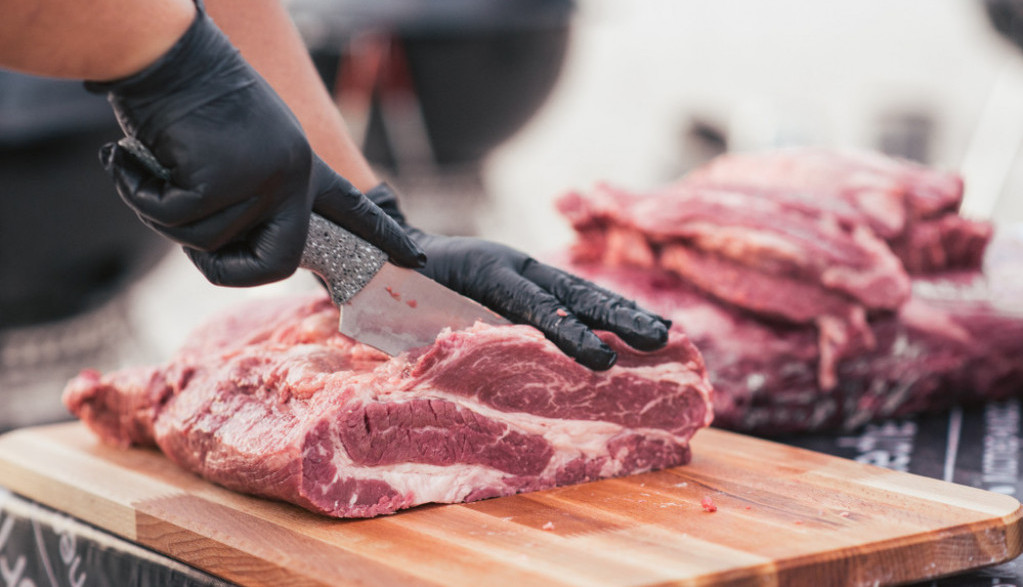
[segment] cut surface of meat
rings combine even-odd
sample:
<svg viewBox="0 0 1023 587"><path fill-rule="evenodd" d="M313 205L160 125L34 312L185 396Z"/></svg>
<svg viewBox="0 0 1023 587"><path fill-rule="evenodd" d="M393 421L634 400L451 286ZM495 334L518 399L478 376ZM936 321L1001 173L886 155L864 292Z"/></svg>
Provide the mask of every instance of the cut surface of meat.
<svg viewBox="0 0 1023 587"><path fill-rule="evenodd" d="M337 310L324 295L257 302L216 319L194 333L177 355L165 365L110 373L84 372L65 389L65 404L104 441L120 445L155 444L175 463L229 489L282 500L334 517L370 517L429 502L463 502L685 464L690 459L689 438L712 420L711 391L700 354L684 335L674 331L666 348L650 353L635 352L610 333L598 334L620 354L615 368L595 373L573 362L530 326L476 326L469 330L441 333L435 344L393 359L336 333Z"/></svg>

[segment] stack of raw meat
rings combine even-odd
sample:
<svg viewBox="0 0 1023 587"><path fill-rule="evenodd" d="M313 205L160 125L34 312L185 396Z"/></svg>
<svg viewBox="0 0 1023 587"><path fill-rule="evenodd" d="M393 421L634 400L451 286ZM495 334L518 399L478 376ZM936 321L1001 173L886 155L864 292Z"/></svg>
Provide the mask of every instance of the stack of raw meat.
<svg viewBox="0 0 1023 587"><path fill-rule="evenodd" d="M959 216L963 185L959 176L878 155L811 149L722 156L675 183L649 193L633 193L603 185L587 194L569 193L558 204L579 235L571 253L571 269L663 313L692 338L704 356L715 392L716 425L762 434L855 427L873 419L943 408L972 399L997 398L1023 390L1023 299L992 290L993 277L1010 274L1011 242L998 242L1003 254L989 254L986 274L981 268L993 226Z"/></svg>

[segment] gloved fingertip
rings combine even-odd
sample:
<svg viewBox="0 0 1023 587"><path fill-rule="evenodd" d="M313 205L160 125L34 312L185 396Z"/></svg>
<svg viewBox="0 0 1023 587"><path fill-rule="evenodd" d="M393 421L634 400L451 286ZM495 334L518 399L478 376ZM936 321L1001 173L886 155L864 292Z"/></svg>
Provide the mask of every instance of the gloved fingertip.
<svg viewBox="0 0 1023 587"><path fill-rule="evenodd" d="M590 369L596 371L602 371L610 369L617 361L618 355L609 346L594 335L595 342L588 340L583 345L575 354L574 358L577 362Z"/></svg>
<svg viewBox="0 0 1023 587"><path fill-rule="evenodd" d="M407 265L412 268L420 268L424 267L428 259L426 252L418 242L406 231L402 229L402 236L401 240L407 253L408 260Z"/></svg>
<svg viewBox="0 0 1023 587"><path fill-rule="evenodd" d="M621 316L607 329L615 333L625 342L634 349L647 352L657 350L665 346L669 338L669 327L657 316L644 312L637 312L633 311L627 317Z"/></svg>
<svg viewBox="0 0 1023 587"><path fill-rule="evenodd" d="M420 248L416 245L415 264L415 268L421 268L425 266L428 259L426 253Z"/></svg>
<svg viewBox="0 0 1023 587"><path fill-rule="evenodd" d="M649 327L659 332L663 332L666 337L667 330L670 328L670 321L667 321L655 315L649 315L647 319Z"/></svg>
<svg viewBox="0 0 1023 587"><path fill-rule="evenodd" d="M412 269L416 269L424 267L427 261L427 255L414 241L408 240L403 250L398 251L398 254L391 254L391 260L397 265Z"/></svg>
<svg viewBox="0 0 1023 587"><path fill-rule="evenodd" d="M672 321L671 320L643 308L636 308L636 311L640 312L644 316L663 325L666 329L670 329L672 325Z"/></svg>
<svg viewBox="0 0 1023 587"><path fill-rule="evenodd" d="M662 322L656 321L651 324L647 332L649 338L657 341L659 346L667 342L668 338L668 333L669 327Z"/></svg>

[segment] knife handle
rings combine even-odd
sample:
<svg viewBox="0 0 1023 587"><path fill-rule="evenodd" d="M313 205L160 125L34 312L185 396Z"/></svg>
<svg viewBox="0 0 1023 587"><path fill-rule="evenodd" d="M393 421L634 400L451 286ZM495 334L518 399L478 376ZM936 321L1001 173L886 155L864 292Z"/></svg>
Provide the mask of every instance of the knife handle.
<svg viewBox="0 0 1023 587"><path fill-rule="evenodd" d="M387 260L387 255L381 250L336 224L312 212L307 237L299 267L312 271L324 279L335 304L340 305L346 302L363 288L381 268Z"/></svg>
<svg viewBox="0 0 1023 587"><path fill-rule="evenodd" d="M387 261L386 253L316 213L312 213L306 240L299 266L315 273L323 279L328 287L334 302L339 305L346 302L364 287ZM118 141L119 145L129 152L155 174L165 180L170 180L170 171L161 165L145 145L133 137L125 137Z"/></svg>

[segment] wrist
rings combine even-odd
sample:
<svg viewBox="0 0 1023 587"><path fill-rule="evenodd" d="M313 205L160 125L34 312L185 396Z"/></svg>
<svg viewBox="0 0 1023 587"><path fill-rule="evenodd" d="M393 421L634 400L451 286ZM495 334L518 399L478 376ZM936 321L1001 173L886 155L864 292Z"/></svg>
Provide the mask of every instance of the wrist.
<svg viewBox="0 0 1023 587"><path fill-rule="evenodd" d="M120 46L107 51L102 72L90 78L97 82L107 82L132 76L148 68L174 47L195 21L200 10L192 0L174 0L154 3L146 20L136 26L126 27L118 36L119 40L109 42Z"/></svg>
<svg viewBox="0 0 1023 587"><path fill-rule="evenodd" d="M106 93L125 132L147 142L148 127L159 128L187 113L223 95L230 94L260 81L227 38L206 14L200 4L196 4L192 21L180 38L153 63L133 75L107 82L86 82L86 88L95 93Z"/></svg>
<svg viewBox="0 0 1023 587"><path fill-rule="evenodd" d="M193 5L193 13L185 29L153 59L145 66L128 75L110 79L105 81L97 80L86 81L85 85L91 91L99 93L111 92L122 94L168 93L173 90L190 76L190 69L197 69L191 63L202 59L201 52L209 43L208 38L214 35L216 28L200 6Z"/></svg>

